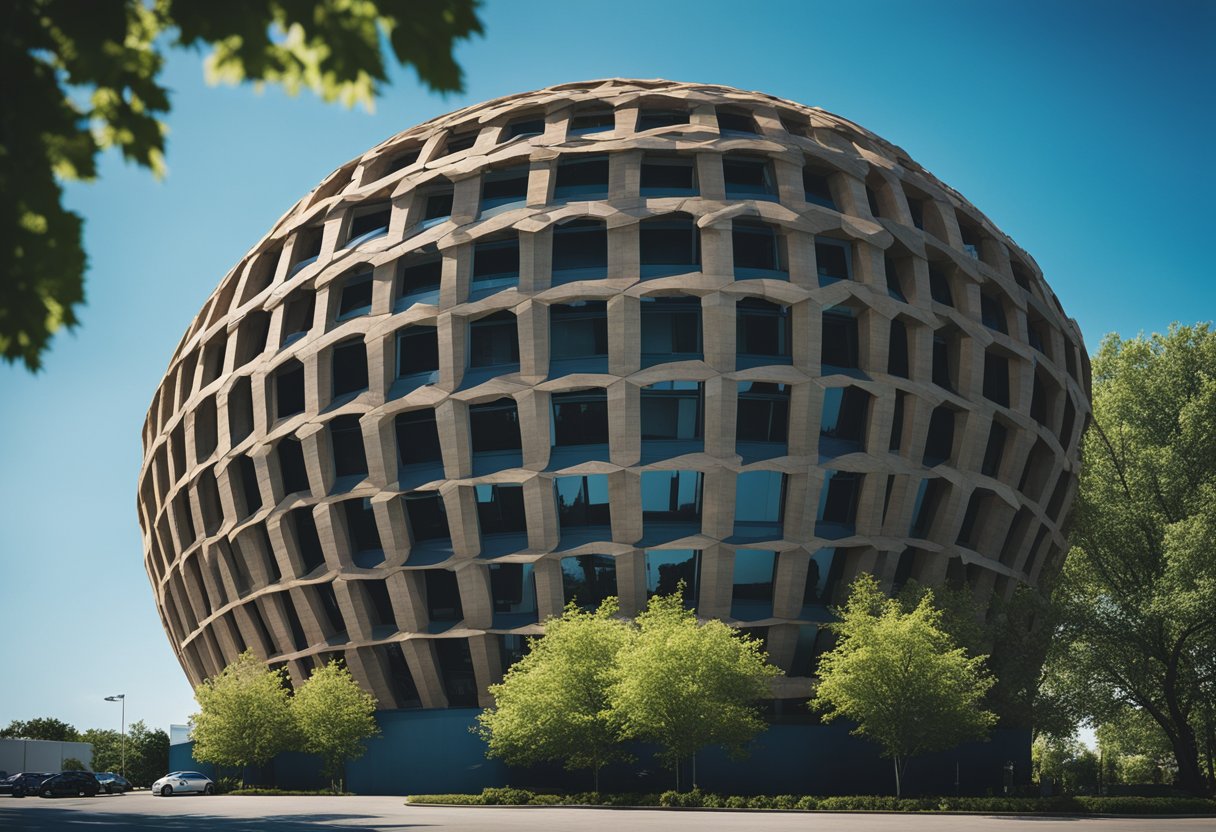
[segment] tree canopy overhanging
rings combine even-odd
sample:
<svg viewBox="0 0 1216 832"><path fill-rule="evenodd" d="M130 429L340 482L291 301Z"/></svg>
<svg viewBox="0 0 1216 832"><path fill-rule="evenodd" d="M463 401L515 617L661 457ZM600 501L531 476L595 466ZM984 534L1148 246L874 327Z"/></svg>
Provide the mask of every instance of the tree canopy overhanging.
<svg viewBox="0 0 1216 832"><path fill-rule="evenodd" d="M209 82L275 84L293 94L306 89L329 101L369 107L387 84L390 59L413 67L423 85L436 92L462 91L463 74L452 53L457 42L482 32L477 0L222 0L202 4L184 0L11 0L0 5L0 75L5 81L0 104L0 258L0 357L36 372L56 330L77 326L77 310L84 302L84 274L88 260L82 244L83 218L63 206L62 181L95 179L99 152L116 147L126 160L160 175L164 172L165 118L171 108L169 92L159 81L168 47L208 50L203 65Z"/></svg>

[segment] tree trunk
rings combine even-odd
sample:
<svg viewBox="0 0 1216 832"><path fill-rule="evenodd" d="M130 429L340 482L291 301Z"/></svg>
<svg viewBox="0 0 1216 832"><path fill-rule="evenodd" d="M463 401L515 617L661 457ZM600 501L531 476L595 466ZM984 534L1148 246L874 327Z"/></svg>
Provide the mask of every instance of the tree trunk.
<svg viewBox="0 0 1216 832"><path fill-rule="evenodd" d="M675 778L676 792L679 793L680 791L680 758L677 756L675 760Z"/></svg>
<svg viewBox="0 0 1216 832"><path fill-rule="evenodd" d="M598 797L599 791L599 783L600 765L598 759L593 761L593 782L594 792Z"/></svg>
<svg viewBox="0 0 1216 832"><path fill-rule="evenodd" d="M898 798L902 797L901 784L901 769L898 755L893 755L893 763L895 776L896 796Z"/></svg>

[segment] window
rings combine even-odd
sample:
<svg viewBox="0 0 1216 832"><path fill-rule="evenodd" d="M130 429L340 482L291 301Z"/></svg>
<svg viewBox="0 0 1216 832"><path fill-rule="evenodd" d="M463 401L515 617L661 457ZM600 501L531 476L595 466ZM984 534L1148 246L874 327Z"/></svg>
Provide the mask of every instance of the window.
<svg viewBox="0 0 1216 832"><path fill-rule="evenodd" d="M412 709L421 708L421 699L417 688L401 650L401 646L396 643L375 645L372 649L374 654L378 656L384 666L396 707L402 709Z"/></svg>
<svg viewBox="0 0 1216 832"><path fill-rule="evenodd" d="M955 412L945 405L934 408L930 420L922 463L929 468L946 462L952 457L953 451L955 427Z"/></svg>
<svg viewBox="0 0 1216 832"><path fill-rule="evenodd" d="M976 489L969 497L968 504L955 543L965 547L975 549L977 545L979 530L988 526L990 521L995 497L994 493L985 489Z"/></svg>
<svg viewBox="0 0 1216 832"><path fill-rule="evenodd" d="M367 477L368 467L359 417L355 415L344 415L332 419L328 424L329 435L335 469L335 475L340 478L345 477Z"/></svg>
<svg viewBox="0 0 1216 832"><path fill-rule="evenodd" d="M737 366L757 366L761 364L787 364L792 362L792 337L790 321L790 307L755 298L743 298L736 302L736 349L739 357L754 357L759 361L738 361Z"/></svg>
<svg viewBox="0 0 1216 832"><path fill-rule="evenodd" d="M1073 429L1076 417L1076 409L1073 403L1071 396L1065 394L1065 403L1062 424L1058 436L1062 446L1067 451L1071 446Z"/></svg>
<svg viewBox="0 0 1216 832"><path fill-rule="evenodd" d="M639 111L635 131L640 132L657 128L688 124L690 120L688 110L655 108L643 108Z"/></svg>
<svg viewBox="0 0 1216 832"><path fill-rule="evenodd" d="M503 311L469 322L469 356L468 363L471 368L518 365L519 359L519 350L516 319L512 313Z"/></svg>
<svg viewBox="0 0 1216 832"><path fill-rule="evenodd" d="M474 129L461 132L454 132L449 135L442 155L449 155L467 150L473 147L479 135L479 130Z"/></svg>
<svg viewBox="0 0 1216 832"><path fill-rule="evenodd" d="M416 491L403 495L403 500L409 524L412 542L416 544L422 542L434 540L450 540L450 534L444 501L438 491Z"/></svg>
<svg viewBox="0 0 1216 832"><path fill-rule="evenodd" d="M270 319L269 313L262 311L254 311L245 315L238 328L236 339L236 353L234 363L234 369L241 367L262 353L265 349L269 335Z"/></svg>
<svg viewBox="0 0 1216 832"><path fill-rule="evenodd" d="M723 171L726 196L731 199L776 199L776 187L771 165L767 160L753 158L725 156L723 160Z"/></svg>
<svg viewBox="0 0 1216 832"><path fill-rule="evenodd" d="M328 630L326 634L329 639L336 639L341 638L344 642L347 629L343 616L341 612L332 581L314 585L320 599L322 608L325 614L325 621L328 625Z"/></svg>
<svg viewBox="0 0 1216 832"><path fill-rule="evenodd" d="M754 117L750 112L739 110L723 108L717 108L717 119L719 130L726 133L737 133L754 134L758 133Z"/></svg>
<svg viewBox="0 0 1216 832"><path fill-rule="evenodd" d="M833 455L861 450L864 440L870 395L857 387L850 386L845 388L829 388L825 390L820 429L820 455Z"/></svg>
<svg viewBox="0 0 1216 832"><path fill-rule="evenodd" d="M495 485L483 484L474 486L475 497L480 530L482 535L527 533L522 486L517 485Z"/></svg>
<svg viewBox="0 0 1216 832"><path fill-rule="evenodd" d="M1004 425L993 419L987 441L983 461L981 467L981 473L987 476L997 477L1000 469L1007 437L1007 430Z"/></svg>
<svg viewBox="0 0 1216 832"><path fill-rule="evenodd" d="M361 567L370 567L384 561L384 557L371 503L369 498L357 498L342 502L354 564Z"/></svg>
<svg viewBox="0 0 1216 832"><path fill-rule="evenodd" d="M556 393L551 396L552 415L551 440L553 446L568 446L609 444L607 393L603 388L565 393Z"/></svg>
<svg viewBox="0 0 1216 832"><path fill-rule="evenodd" d="M532 563L494 563L489 566L491 593L495 613L527 617L535 621L537 613L536 586ZM518 626L521 622L510 622L511 626Z"/></svg>
<svg viewBox="0 0 1216 832"><path fill-rule="evenodd" d="M368 387L368 365L365 345L360 337L342 342L335 346L332 353L332 392L333 398L365 391Z"/></svg>
<svg viewBox="0 0 1216 832"><path fill-rule="evenodd" d="M397 415L394 421L399 463L405 465L436 463L442 463L441 447L434 410L429 408L401 413Z"/></svg>
<svg viewBox="0 0 1216 832"><path fill-rule="evenodd" d="M787 443L790 393L789 385L770 382L740 382L738 386L736 437L737 442Z"/></svg>
<svg viewBox="0 0 1216 832"><path fill-rule="evenodd" d="M582 555L561 558L561 564L564 604L576 603L583 609L597 608L604 599L617 596L617 580L615 559L605 555Z"/></svg>
<svg viewBox="0 0 1216 832"><path fill-rule="evenodd" d="M698 193L695 174L695 159L647 154L642 158L640 174L640 194L644 197L694 196Z"/></svg>
<svg viewBox="0 0 1216 832"><path fill-rule="evenodd" d="M1008 407L1010 400L1010 382L1009 359L988 349L985 353L984 368L983 393L984 397L1001 406Z"/></svg>
<svg viewBox="0 0 1216 832"><path fill-rule="evenodd" d="M427 375L426 382L433 381L439 371L438 339L436 326L416 325L402 328L398 331L396 340L397 356L397 378L406 378Z"/></svg>
<svg viewBox="0 0 1216 832"><path fill-rule="evenodd" d="M262 506L262 497L254 460L245 454L237 458L236 474L239 479L240 488L243 505L242 518L250 516L259 510ZM187 508L184 513L188 518L191 512ZM195 536L191 528L191 539Z"/></svg>
<svg viewBox="0 0 1216 832"><path fill-rule="evenodd" d="M1045 324L1041 319L1035 318L1029 318L1027 322L1027 330L1028 342L1030 346L1042 354L1050 358L1050 354L1048 350L1048 340L1045 336Z"/></svg>
<svg viewBox="0 0 1216 832"><path fill-rule="evenodd" d="M388 158L384 166L384 171L379 178L382 178L387 175L404 169L412 165L418 161L421 150L421 146L417 146L407 149Z"/></svg>
<svg viewBox="0 0 1216 832"><path fill-rule="evenodd" d="M306 492L310 490L301 442L296 437L285 437L276 444L276 451L284 494L287 495L299 492Z"/></svg>
<svg viewBox="0 0 1216 832"><path fill-rule="evenodd" d="M605 301L581 301L568 304L553 304L549 309L550 332L550 361L558 361L604 358L602 370L607 368L608 342L607 310ZM593 365L590 369L600 369L598 365Z"/></svg>
<svg viewBox="0 0 1216 832"><path fill-rule="evenodd" d="M953 301L949 278L944 266L938 263L930 262L928 266L930 287L930 293L933 301L953 307Z"/></svg>
<svg viewBox="0 0 1216 832"><path fill-rule="evenodd" d="M610 131L615 128L615 113L610 109L586 109L575 112L571 117L569 123L569 135L584 135L601 132Z"/></svg>
<svg viewBox="0 0 1216 832"><path fill-rule="evenodd" d="M903 391L896 391L893 413L891 432L889 442L889 451L895 452L901 449L905 407L905 399L908 394Z"/></svg>
<svg viewBox="0 0 1216 832"><path fill-rule="evenodd" d="M887 290L889 296L898 301L906 303L907 299L899 269L900 263L887 256L884 260L884 268Z"/></svg>
<svg viewBox="0 0 1216 832"><path fill-rule="evenodd" d="M342 285L337 313L337 320L341 321L367 314L371 311L373 292L372 272L368 270L362 270L346 278Z"/></svg>
<svg viewBox="0 0 1216 832"><path fill-rule="evenodd" d="M575 220L556 226L553 231L552 268L552 284L558 285L576 280L605 277L607 273L608 255L608 236L604 222L596 220Z"/></svg>
<svg viewBox="0 0 1216 832"><path fill-rule="evenodd" d="M688 381L666 381L642 387L640 407L641 437L643 441L662 440L682 440L686 441L701 440L703 435L704 384L700 382Z"/></svg>
<svg viewBox="0 0 1216 832"><path fill-rule="evenodd" d="M746 471L737 475L736 490L735 519L736 524L750 524L781 525L783 516L786 476L780 471Z"/></svg>
<svg viewBox="0 0 1216 832"><path fill-rule="evenodd" d="M933 334L932 379L933 383L951 392L955 391L954 373L957 367L957 356L958 346L957 339L952 332L945 330L939 330Z"/></svg>
<svg viewBox="0 0 1216 832"><path fill-rule="evenodd" d="M295 414L303 412L305 408L305 389L304 368L301 362L293 359L282 364L274 373L275 400L276 406L276 418L282 419Z"/></svg>
<svg viewBox="0 0 1216 832"><path fill-rule="evenodd" d="M734 272L736 279L763 277L778 277L782 279L789 279L782 252L782 241L775 227L771 224L747 220L735 220L732 224L732 241L734 261Z"/></svg>
<svg viewBox="0 0 1216 832"><path fill-rule="evenodd" d="M648 598L657 595L669 596L679 591L679 585L683 581L683 599L685 607L695 607L699 594L699 587L701 552L689 549L674 549L664 550L650 549L645 551L645 562Z"/></svg>
<svg viewBox="0 0 1216 832"><path fill-rule="evenodd" d="M525 164L506 168L488 171L483 175L481 189L480 212L485 212L508 206L516 206L525 204L527 197L529 167Z"/></svg>
<svg viewBox="0 0 1216 832"><path fill-rule="evenodd" d="M557 165L554 189L554 200L581 200L604 199L608 194L609 164L607 156L600 155L592 156L568 156L560 158Z"/></svg>
<svg viewBox="0 0 1216 832"><path fill-rule="evenodd" d="M458 621L464 618L457 577L453 571L445 569L429 569L423 570L426 594L428 618L433 622Z"/></svg>
<svg viewBox="0 0 1216 832"><path fill-rule="evenodd" d="M746 549L735 551L732 587L731 617L741 620L754 620L771 617L773 613L773 593L776 574L777 552Z"/></svg>
<svg viewBox="0 0 1216 832"><path fill-rule="evenodd" d="M418 195L422 208L422 219L420 224L422 228L430 228L450 218L453 205L453 186L448 180L441 178L434 183L428 186Z"/></svg>
<svg viewBox="0 0 1216 832"><path fill-rule="evenodd" d="M1015 258L1011 258L1010 265L1015 281L1020 288L1030 293L1033 277L1033 273L1022 262Z"/></svg>
<svg viewBox="0 0 1216 832"><path fill-rule="evenodd" d="M837 207L831 191L829 176L830 172L808 161L803 168L802 176L804 191L804 197L807 202L825 207L835 211Z"/></svg>
<svg viewBox="0 0 1216 832"><path fill-rule="evenodd" d="M890 324L888 351L888 373L893 376L909 378L908 342L906 325L902 319L894 318Z"/></svg>
<svg viewBox="0 0 1216 832"><path fill-rule="evenodd" d="M641 277L646 278L700 271L700 256L699 233L691 215L677 213L642 221L639 228Z"/></svg>
<svg viewBox="0 0 1216 832"><path fill-rule="evenodd" d="M391 214L391 206L387 204L379 204L354 209L352 213L345 248L352 248L388 234Z"/></svg>
<svg viewBox="0 0 1216 832"><path fill-rule="evenodd" d="M828 470L826 474L820 498L816 535L830 539L854 534L857 507L864 475L856 472Z"/></svg>
<svg viewBox="0 0 1216 832"><path fill-rule="evenodd" d="M280 345L284 347L302 338L311 328L313 321L315 305L315 292L311 290L296 291L288 300L284 312Z"/></svg>
<svg viewBox="0 0 1216 832"><path fill-rule="evenodd" d="M1004 334L1008 334L1005 311L1001 299L989 293L981 293L980 297L981 307L981 319L983 324L990 329Z"/></svg>
<svg viewBox="0 0 1216 832"><path fill-rule="evenodd" d="M395 613L387 587L386 582L382 580L359 581L358 586L362 587L369 602L371 617L373 628L394 631L398 629Z"/></svg>
<svg viewBox="0 0 1216 832"><path fill-rule="evenodd" d="M316 262L320 254L323 240L323 230L319 227L305 228L298 233L292 252L294 262L288 273L288 277L294 276L308 266Z"/></svg>
<svg viewBox="0 0 1216 832"><path fill-rule="evenodd" d="M228 418L231 444L236 445L252 432L254 419L251 381L248 376L237 377L229 392L228 399ZM279 407L278 419L302 411L304 407L304 385L303 366L298 361L292 360L281 365L275 373L277 390L276 396ZM295 410L284 410L282 404L295 406Z"/></svg>
<svg viewBox="0 0 1216 832"><path fill-rule="evenodd" d="M557 477L554 481L559 527L563 531L576 527L610 527L609 491L608 476L597 475Z"/></svg>
<svg viewBox="0 0 1216 832"><path fill-rule="evenodd" d="M821 364L825 367L844 369L858 367L858 330L857 319L853 317L853 311L847 307L837 306L825 310L822 314Z"/></svg>
<svg viewBox="0 0 1216 832"><path fill-rule="evenodd" d="M701 303L699 298L682 296L641 298L641 350L642 366L651 366L671 361L698 360L702 359L701 320Z"/></svg>
<svg viewBox="0 0 1216 832"><path fill-rule="evenodd" d="M1033 377L1032 398L1030 412L1031 418L1044 427L1048 426L1049 415L1054 408L1054 396L1050 395L1041 373L1036 370Z"/></svg>
<svg viewBox="0 0 1216 832"><path fill-rule="evenodd" d="M964 219L963 215L958 214L958 223L962 241L962 247L964 251L974 259L980 259L981 236L975 226L969 221Z"/></svg>
<svg viewBox="0 0 1216 832"><path fill-rule="evenodd" d="M839 280L851 280L851 251L848 244L840 241L817 238L815 244L815 251L818 279L821 286Z"/></svg>
<svg viewBox="0 0 1216 832"><path fill-rule="evenodd" d="M641 476L643 523L656 522L700 523L703 473L698 471L676 470L644 471Z"/></svg>
<svg viewBox="0 0 1216 832"><path fill-rule="evenodd" d="M469 406L469 418L472 452L475 454L488 452L509 451L518 451L522 448L517 405L513 398L504 398L485 404L473 405Z"/></svg>
<svg viewBox="0 0 1216 832"><path fill-rule="evenodd" d="M440 296L442 269L442 258L436 250L418 252L402 260L399 271L398 298L395 308L399 311L415 303L437 304Z"/></svg>
<svg viewBox="0 0 1216 832"><path fill-rule="evenodd" d="M478 703L478 693L476 679L467 638L443 638L436 640L436 654L446 696L450 707L476 707Z"/></svg>
<svg viewBox="0 0 1216 832"><path fill-rule="evenodd" d="M943 481L939 478L925 478L920 483L914 503L910 531L910 536L920 538L927 538L938 510L944 491Z"/></svg>
<svg viewBox="0 0 1216 832"><path fill-rule="evenodd" d="M519 240L517 234L507 238L474 243L470 300L480 299L503 289L518 285L520 265Z"/></svg>
<svg viewBox="0 0 1216 832"><path fill-rule="evenodd" d="M297 577L304 577L325 564L324 552L311 508L297 508L289 512L290 521L295 534L295 540L302 566L302 573Z"/></svg>
<svg viewBox="0 0 1216 832"><path fill-rule="evenodd" d="M822 548L815 552L810 559L804 587L803 608L828 605L834 602L835 590L843 571L844 556L834 548Z"/></svg>
<svg viewBox="0 0 1216 832"><path fill-rule="evenodd" d="M545 132L545 122L543 114L537 113L515 119L507 124L503 137L504 141L519 137L525 137L541 135Z"/></svg>

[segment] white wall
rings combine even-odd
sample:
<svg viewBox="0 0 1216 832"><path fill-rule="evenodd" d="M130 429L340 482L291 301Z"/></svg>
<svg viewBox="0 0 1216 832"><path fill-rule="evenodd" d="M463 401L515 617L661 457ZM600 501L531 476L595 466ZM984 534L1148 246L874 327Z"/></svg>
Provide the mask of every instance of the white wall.
<svg viewBox="0 0 1216 832"><path fill-rule="evenodd" d="M93 751L91 743L11 739L0 739L0 771L6 771L9 775L20 772L58 772L62 770L63 759L75 758L91 769Z"/></svg>

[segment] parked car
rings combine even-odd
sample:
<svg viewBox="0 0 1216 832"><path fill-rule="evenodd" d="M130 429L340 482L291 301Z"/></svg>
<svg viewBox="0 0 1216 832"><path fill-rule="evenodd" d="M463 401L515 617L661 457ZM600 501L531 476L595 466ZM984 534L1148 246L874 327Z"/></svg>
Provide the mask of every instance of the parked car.
<svg viewBox="0 0 1216 832"><path fill-rule="evenodd" d="M100 785L92 772L86 771L65 771L53 775L47 779L37 788L37 792L44 797L48 797L72 795L93 797L97 795L100 790Z"/></svg>
<svg viewBox="0 0 1216 832"><path fill-rule="evenodd" d="M51 777L51 773L24 772L11 775L0 784L0 792L8 791L13 797L23 797L28 794L37 793L38 787L47 779Z"/></svg>
<svg viewBox="0 0 1216 832"><path fill-rule="evenodd" d="M187 771L171 772L153 783L151 789L153 794L167 797L174 794L189 793L199 793L213 796L215 792L215 786L212 780L197 772Z"/></svg>
<svg viewBox="0 0 1216 832"><path fill-rule="evenodd" d="M119 794L129 791L133 788L133 784L121 775L110 772L100 772L95 774L102 790L108 794L118 793Z"/></svg>

